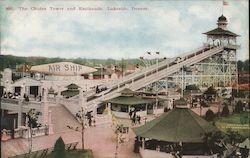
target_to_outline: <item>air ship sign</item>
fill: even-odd
[[[54,75],[66,76],[70,76],[86,74],[91,73],[97,71],[97,70],[91,67],[81,65],[72,63],[70,62],[57,62],[59,63],[44,64],[42,65],[32,66],[30,71],[35,72],[47,74]]]

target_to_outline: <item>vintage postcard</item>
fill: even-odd
[[[249,0],[127,0],[0,0],[0,78],[1,82],[0,86],[1,106],[0,110],[1,124],[1,158],[139,158],[249,158],[249,97]]]

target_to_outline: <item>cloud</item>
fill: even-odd
[[[9,21],[9,26],[4,28],[5,34],[2,38],[2,52],[5,54],[11,54],[25,56],[33,56],[64,57],[109,58],[137,58],[144,55],[146,51],[159,51],[164,55],[171,56],[191,50],[201,46],[205,39],[201,33],[205,32],[216,27],[216,21],[221,12],[219,2],[215,1],[208,1],[204,2],[198,1],[190,1],[184,5],[180,2],[176,2],[160,1],[143,3],[136,1],[111,1],[95,1],[90,3],[89,1],[71,1],[62,3],[57,1],[52,1],[48,3],[35,1],[26,1],[20,5],[28,7],[35,6],[52,7],[63,7],[66,9],[69,7],[102,7],[103,11],[48,11],[23,11],[15,10],[12,14],[7,16]],[[248,36],[249,38],[248,25],[248,7],[241,7],[247,3],[243,0],[239,4],[231,1],[225,10],[225,14],[229,20],[229,29],[236,33],[242,34],[238,41],[242,44],[242,49],[238,52],[245,54],[239,58],[247,57],[246,53],[249,43]],[[110,7],[147,7],[148,11],[109,11],[105,9],[109,6]]]

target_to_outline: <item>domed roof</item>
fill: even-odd
[[[227,21],[227,19],[223,14],[218,18],[218,22],[221,21]]]

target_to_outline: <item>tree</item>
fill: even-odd
[[[213,121],[215,117],[215,116],[214,112],[210,109],[206,112],[205,119],[208,121]]]
[[[42,124],[38,123],[38,119],[39,115],[43,114],[40,112],[38,112],[34,109],[30,109],[28,113],[27,112],[26,116],[28,119],[28,125],[30,129],[30,146],[29,151],[31,154],[32,150],[32,138],[33,132],[32,128],[37,128],[41,126],[41,125]]]
[[[237,65],[238,71],[242,71],[244,66],[244,62],[240,60],[238,62],[237,60]]]
[[[222,140],[223,140],[224,136],[222,133],[223,132],[208,132],[210,133],[205,133],[203,136],[203,140],[206,146],[208,147],[210,154],[217,153],[219,153],[221,155],[223,153],[224,149]]]
[[[224,105],[221,115],[224,117],[228,116],[229,114],[229,112],[228,105]]]
[[[249,71],[249,59],[248,59],[244,61],[244,63],[243,67],[244,71]]]
[[[56,142],[54,146],[54,149],[53,158],[66,158],[66,154],[64,141],[63,141],[62,137],[59,137]]]
[[[233,145],[234,145],[243,141],[243,136],[238,133],[238,131],[234,131],[230,129],[229,128],[226,132],[226,133],[228,137],[228,142]]]
[[[243,103],[239,100],[236,105],[235,108],[235,112],[237,113],[241,113],[243,110]]]

